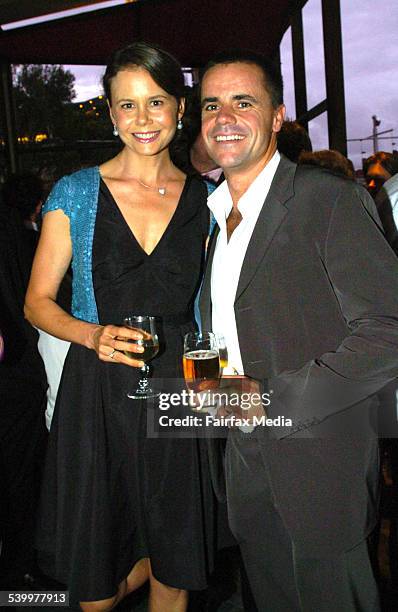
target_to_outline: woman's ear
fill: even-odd
[[[107,99],[107,104],[110,117],[111,120],[114,125],[115,125],[115,120],[112,111],[111,105],[109,99]]]
[[[178,105],[177,119],[179,120],[182,119],[183,116],[185,111],[185,98],[180,98]]]

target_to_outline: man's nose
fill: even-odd
[[[224,125],[234,123],[236,123],[236,118],[232,108],[228,106],[223,106],[219,109],[218,113],[217,120],[218,123]]]

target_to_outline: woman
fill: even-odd
[[[90,168],[59,180],[45,206],[43,227],[26,300],[26,315],[34,325],[72,344],[67,357],[57,401],[44,480],[38,542],[47,573],[68,585],[72,598],[78,599],[83,612],[111,610],[124,596],[150,579],[149,609],[153,612],[179,612],[187,609],[187,589],[203,589],[206,585],[206,559],[210,556],[204,536],[205,526],[209,535],[209,501],[202,496],[211,497],[208,479],[203,479],[197,439],[147,438],[147,410],[144,402],[126,398],[138,379],[137,368],[143,365],[136,345],[136,359],[122,353],[133,345],[119,338],[138,339],[140,334],[120,325],[128,314],[154,315],[161,321],[164,350],[152,361],[154,377],[163,379],[181,377],[182,336],[193,327],[192,303],[199,283],[204,245],[207,235],[206,186],[196,178],[188,178],[170,161],[169,148],[184,115],[183,76],[177,62],[163,50],[137,42],[115,53],[102,79],[115,132],[125,146],[118,155],[98,168]],[[69,316],[55,304],[57,290],[71,259],[73,268],[73,316]]]

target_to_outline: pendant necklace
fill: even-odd
[[[166,194],[166,189],[168,182],[168,180],[165,185],[166,186],[160,187],[154,187],[146,185],[145,183],[140,180],[141,179],[136,178],[137,182],[147,189],[154,190],[158,192],[161,196],[165,196]]]

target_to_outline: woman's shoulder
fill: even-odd
[[[73,186],[78,186],[92,182],[97,182],[99,179],[99,170],[98,166],[91,166],[93,167],[84,168],[67,175],[61,178],[59,182],[63,182]]]
[[[68,175],[64,176],[55,183],[47,200],[43,208],[43,213],[49,212],[60,208],[69,216],[71,211],[71,207],[80,197],[87,197],[91,192],[93,196],[98,192],[99,180],[100,178],[98,166],[85,168]]]

